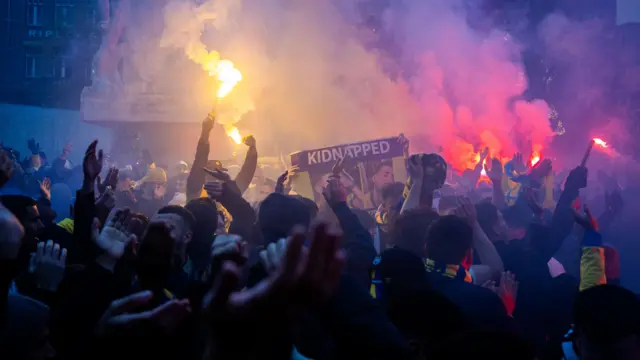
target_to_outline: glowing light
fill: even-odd
[[[539,156],[536,156],[532,157],[532,158],[530,162],[532,167],[536,165],[540,160],[540,157]]]
[[[606,142],[599,138],[593,138],[594,143],[604,148],[607,148],[608,146],[607,142]]]
[[[205,65],[205,69],[209,71],[209,75],[217,78],[219,84],[217,92],[217,98],[220,99],[228,95],[242,78],[242,74],[234,65],[230,60],[213,60]]]
[[[530,167],[532,167],[536,165],[541,159],[541,153],[540,155],[541,146],[533,146],[533,149],[530,156]]]
[[[486,173],[485,167],[487,159],[485,158],[483,162],[483,165],[481,171],[481,176],[487,176],[487,171]]]
[[[226,129],[226,132],[229,137],[237,144],[241,144],[242,142],[242,137],[240,133],[238,128],[234,126],[231,127]]]

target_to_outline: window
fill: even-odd
[[[42,4],[34,3],[29,3],[27,6],[27,24],[30,26],[42,26],[44,18],[44,7]]]
[[[55,72],[55,76],[58,78],[63,79],[67,79],[71,78],[72,73],[69,60],[68,58],[60,56],[56,58]]]
[[[34,47],[30,47],[26,49],[25,62],[25,77],[30,78],[39,78],[50,77],[54,76],[54,64],[51,57],[44,55],[41,48]]]
[[[37,56],[29,54],[26,55],[25,68],[25,76],[28,78],[35,78],[37,73],[36,69],[37,65]]]
[[[64,28],[73,27],[75,24],[75,10],[72,4],[62,3],[58,1],[55,8],[55,23],[58,28]]]

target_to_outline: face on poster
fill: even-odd
[[[395,182],[397,178],[403,178],[405,174],[398,174],[398,165],[394,166],[394,159],[403,157],[403,146],[398,137],[394,137],[358,143],[347,144],[326,148],[303,151],[291,155],[292,165],[309,174],[314,200],[319,201],[322,197],[322,191],[326,184],[335,163],[346,156],[343,169],[340,175],[340,180],[347,191],[347,202],[350,207],[367,210],[375,209],[383,202],[382,195],[382,189]]]

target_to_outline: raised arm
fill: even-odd
[[[409,175],[412,181],[411,187],[405,199],[401,209],[401,214],[413,209],[420,207],[421,192],[423,187],[424,171],[420,158],[416,156],[410,158],[407,162],[407,167]]]
[[[462,197],[458,199],[458,206],[455,211],[456,215],[467,220],[472,227],[473,231],[473,244],[478,254],[480,260],[483,265],[473,267],[475,276],[474,280],[477,284],[481,284],[496,277],[496,276],[504,271],[504,267],[503,262],[498,252],[493,244],[486,235],[478,222],[476,209],[469,199]]]
[[[242,195],[246,191],[250,184],[254,176],[257,167],[258,159],[258,155],[255,138],[250,135],[243,139],[244,144],[248,146],[248,149],[246,155],[245,160],[240,170],[235,179],[235,182]]]
[[[187,201],[201,197],[203,185],[204,185],[206,176],[204,169],[207,163],[210,150],[210,145],[209,140],[210,134],[214,126],[215,116],[209,113],[202,123],[202,129],[197,146],[195,157],[190,174],[187,179]]]

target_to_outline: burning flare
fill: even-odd
[[[208,71],[209,75],[216,78],[218,83],[216,95],[216,102],[227,96],[242,79],[242,74],[235,66],[232,61],[225,59],[220,59],[219,55],[216,51],[212,51],[202,58],[195,59],[195,61],[201,64],[206,71]],[[226,134],[237,144],[242,144],[242,137],[237,127],[229,125],[225,127]]]
[[[242,74],[234,65],[230,60],[220,60],[218,61],[210,62],[204,68],[209,71],[209,75],[217,78],[219,84],[217,92],[217,98],[220,99],[228,95],[242,78]]]
[[[594,143],[604,148],[607,148],[608,146],[607,142],[606,142],[599,138],[593,138]]]
[[[531,158],[530,163],[531,167],[535,166],[540,160],[540,154],[534,151],[531,155]]]
[[[225,128],[226,134],[238,145],[242,143],[242,137],[240,133],[238,128],[234,126],[229,127]]]

